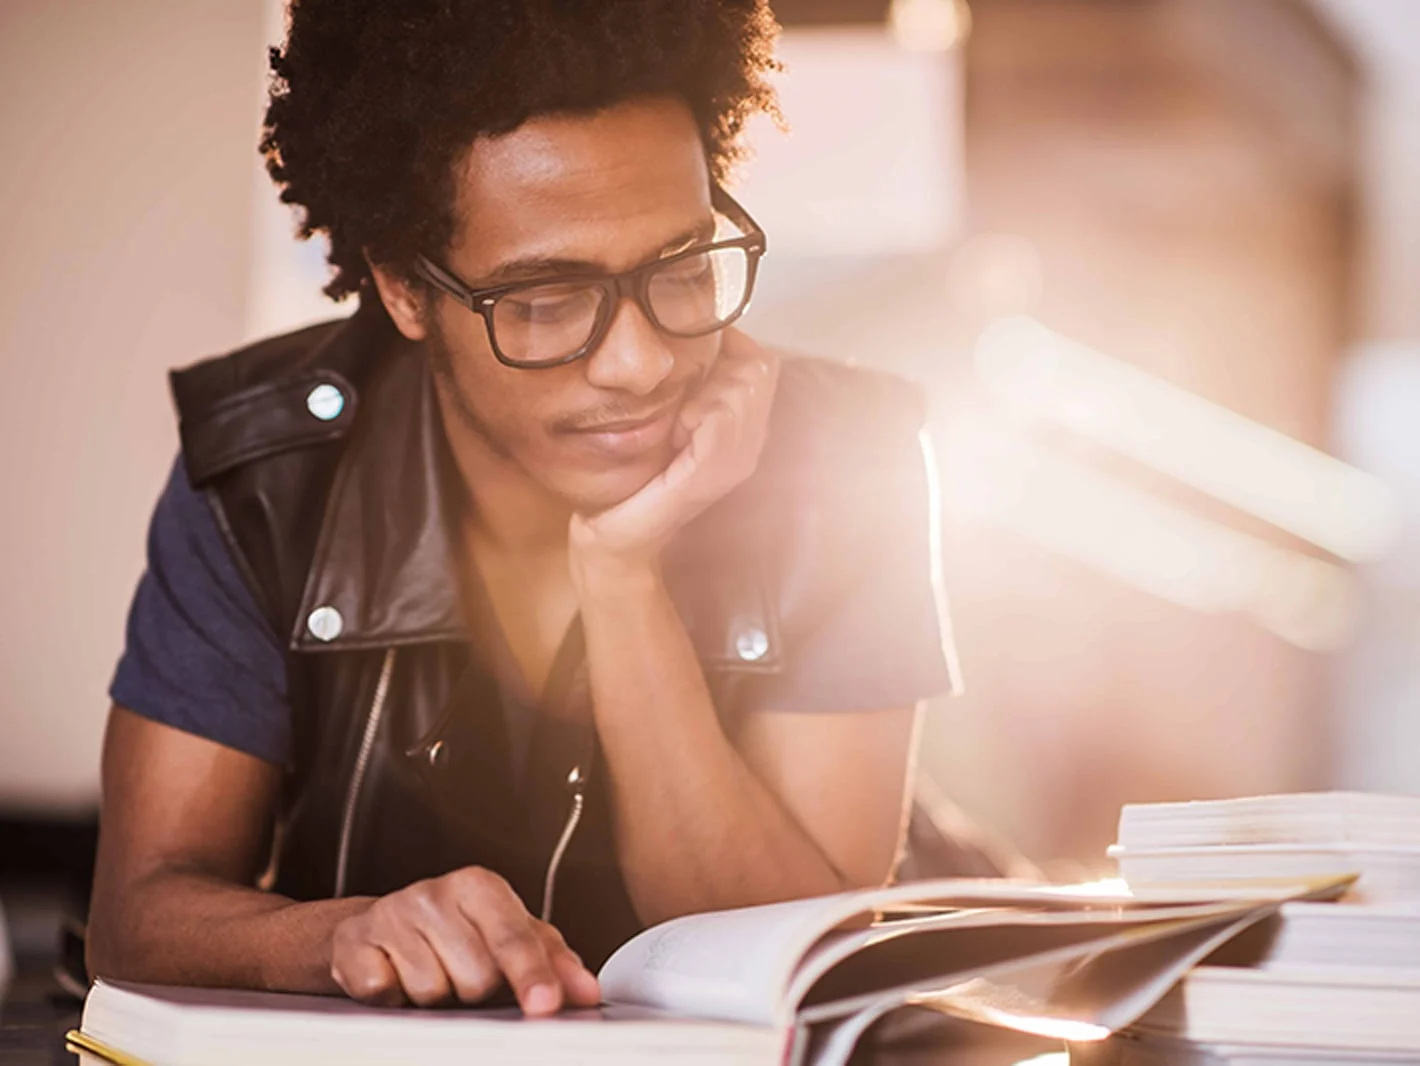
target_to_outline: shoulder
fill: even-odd
[[[791,357],[783,361],[771,426],[770,446],[775,450],[858,451],[864,448],[896,450],[905,444],[913,446],[926,421],[926,402],[921,386],[891,373],[819,358]]]
[[[846,593],[886,568],[895,568],[914,581],[927,571],[912,561],[927,558],[931,494],[922,441],[927,406],[921,387],[895,375],[821,359],[793,357],[783,362],[767,439],[755,474],[695,523],[682,550],[718,582],[725,583],[727,571],[750,570],[766,583],[787,628],[808,625]]]
[[[276,632],[286,633],[298,606],[336,472],[351,441],[362,396],[374,390],[379,367],[388,361],[396,331],[377,301],[371,301],[351,317],[272,338],[173,372],[169,379],[178,416],[183,474],[219,528],[226,550]]]
[[[922,466],[921,435],[926,423],[927,405],[922,386],[890,373],[823,359],[797,357],[784,360],[764,452],[754,482],[768,506],[842,503],[848,506],[863,492],[898,491],[905,480],[918,480]]]
[[[395,330],[376,300],[351,316],[261,341],[226,354],[204,360],[170,373],[170,386],[178,417],[184,462],[191,482],[199,486],[230,470],[268,455],[343,438],[353,424],[362,385]]]
[[[923,387],[890,373],[818,359],[793,358],[783,361],[768,439],[756,473],[705,520],[697,531],[706,596],[728,599],[747,574],[761,591],[744,591],[724,612],[727,617],[763,619],[770,650],[762,659],[776,676],[755,697],[761,705],[782,709],[833,709],[902,706],[949,687],[935,584],[935,496],[925,439],[927,403]]]
[[[200,414],[232,395],[299,374],[320,354],[327,341],[350,320],[334,319],[281,335],[264,339],[230,352],[204,359],[171,372],[170,379],[180,413]]]

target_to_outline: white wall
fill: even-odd
[[[1420,196],[1415,191],[1420,188],[1420,4],[1412,0],[1317,0],[1320,9],[1352,44],[1366,69],[1362,169],[1363,193],[1362,334],[1370,341],[1420,340]]]
[[[263,11],[258,0],[0,0],[0,135],[7,150],[0,181],[0,485],[0,805],[74,807],[94,799],[107,683],[121,644],[126,606],[141,568],[147,518],[176,442],[164,370],[235,345],[243,334],[250,260],[251,162],[257,135]]]
[[[1420,407],[1420,166],[1420,5],[1411,0],[1319,0],[1319,7],[1348,38],[1367,68],[1361,166],[1363,193],[1359,343],[1336,374],[1334,444],[1338,455],[1385,479],[1399,495],[1404,515],[1404,534],[1393,554],[1359,570],[1365,605],[1364,623],[1354,646],[1339,660],[1334,678],[1335,782],[1339,787],[1420,793],[1420,657],[1415,654],[1420,628],[1420,430],[1414,415]]]

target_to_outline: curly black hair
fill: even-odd
[[[454,167],[478,135],[508,132],[536,114],[592,111],[644,94],[676,94],[686,101],[698,124],[714,176],[721,179],[741,155],[740,134],[747,119],[757,111],[779,117],[769,75],[780,68],[772,53],[778,27],[764,0],[292,0],[284,48],[271,50],[272,89],[260,148],[283,201],[301,208],[300,235],[326,234],[334,276],[324,291],[335,300],[359,291],[370,277],[366,257],[406,274],[415,254],[443,251],[453,235]]]

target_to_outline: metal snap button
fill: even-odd
[[[758,661],[766,655],[769,649],[769,641],[767,635],[761,628],[751,627],[740,632],[736,639],[736,652],[743,661]]]
[[[345,405],[345,397],[339,388],[328,383],[316,385],[309,393],[306,399],[307,410],[316,418],[322,421],[332,421],[340,415]]]
[[[324,605],[318,607],[311,612],[307,620],[307,627],[312,636],[323,642],[329,642],[335,640],[343,630],[343,616],[333,607]]]

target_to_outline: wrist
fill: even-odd
[[[664,588],[659,553],[629,555],[574,547],[570,552],[570,567],[573,581],[584,607],[591,601],[600,602],[611,600],[622,601],[656,595]]]

